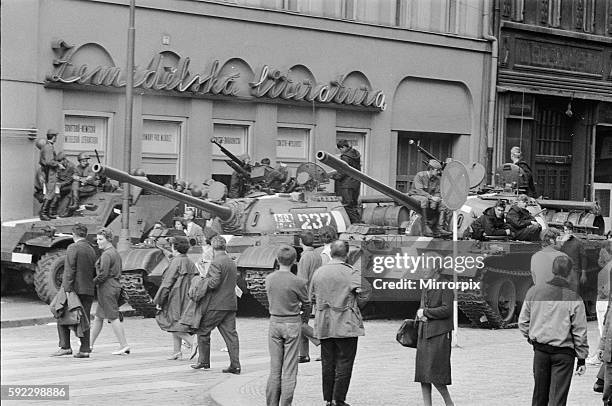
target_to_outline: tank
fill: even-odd
[[[319,190],[315,174],[324,171],[311,168],[316,164],[309,163],[298,169],[298,183],[304,186],[302,191],[287,193],[252,193],[248,197],[228,200],[221,204],[186,195],[107,166],[95,165],[93,170],[119,182],[126,182],[149,192],[207,211],[212,217],[215,230],[227,239],[227,251],[236,260],[240,276],[240,284],[262,305],[267,308],[268,304],[265,288],[265,277],[275,269],[277,248],[282,244],[289,244],[299,250],[299,234],[304,230],[311,230],[316,234],[322,226],[331,225],[341,232],[345,231],[350,222],[338,196]],[[121,253],[124,267],[122,277],[132,306],[147,316],[156,314],[151,299],[169,262],[161,249],[141,244]],[[197,263],[201,256],[201,248],[195,247],[188,253]]]
[[[321,150],[316,156],[319,161],[339,172],[349,175],[384,195],[380,197],[367,197],[360,199],[364,204],[363,221],[371,224],[353,225],[339,237],[347,241],[350,247],[349,262],[360,269],[367,284],[366,289],[372,289],[371,302],[419,302],[421,293],[421,280],[429,267],[437,263],[414,266],[410,269],[400,261],[391,261],[389,266],[380,266],[384,258],[452,257],[454,249],[471,264],[483,264],[455,272],[445,266],[443,273],[452,276],[456,273],[458,282],[465,282],[466,289],[457,291],[458,306],[462,313],[477,327],[500,328],[513,326],[526,293],[532,283],[530,268],[531,256],[542,247],[541,243],[508,240],[480,241],[466,239],[456,243],[440,238],[424,237],[419,225],[420,205],[411,198],[349,166],[345,162]],[[578,220],[574,222],[582,232],[575,234],[582,239],[587,249],[590,295],[586,300],[594,302],[596,289],[597,257],[603,238],[601,225],[604,220],[597,214],[596,205],[590,203],[536,200],[527,208],[544,228],[562,225],[562,220],[571,216]],[[459,235],[463,236],[474,220],[500,199],[513,203],[517,194],[502,190],[489,190],[483,194],[470,194],[465,204],[457,211]],[[392,283],[395,288],[380,288],[384,282]],[[558,220],[548,222],[551,217]]]
[[[99,192],[82,200],[80,215],[55,219],[48,221],[42,221],[36,218],[2,222],[1,251],[2,287],[3,291],[18,288],[23,285],[33,286],[39,298],[48,303],[54,298],[61,283],[62,279],[66,249],[72,242],[72,227],[77,223],[81,223],[88,227],[87,240],[97,249],[95,242],[97,229],[101,227],[110,227],[118,236],[121,225],[120,212],[122,205],[122,196],[120,192]],[[135,240],[139,239],[144,231],[151,227],[155,221],[172,215],[177,204],[176,201],[163,196],[147,195],[139,195],[131,206],[130,226],[131,236]]]

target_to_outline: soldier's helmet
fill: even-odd
[[[87,153],[83,152],[79,154],[77,159],[80,163],[81,160],[86,160],[90,159],[90,157]]]

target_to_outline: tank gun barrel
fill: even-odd
[[[417,200],[394,189],[375,179],[370,177],[351,167],[345,162],[338,158],[324,151],[318,151],[316,155],[316,159],[341,173],[345,174],[371,187],[381,193],[393,199],[397,203],[406,206],[419,213],[422,211],[420,204]]]
[[[180,202],[186,203],[215,215],[224,221],[228,220],[233,216],[233,212],[231,208],[202,200],[192,196],[181,193],[153,183],[146,180],[140,179],[120,170],[107,166],[103,166],[97,163],[92,166],[93,173],[102,174],[110,178],[123,183],[127,183],[141,188],[150,192],[158,194]]]
[[[537,199],[537,202],[541,207],[551,209],[578,210],[582,210],[589,211],[593,213],[597,213],[601,210],[597,202],[587,202],[589,201],[582,202],[563,200],[557,200]]]
[[[241,166],[230,160],[225,160],[225,163],[238,173],[248,180],[250,180],[251,174],[247,171]]]
[[[245,163],[224,147],[218,142],[213,138],[210,139],[210,142],[218,146],[222,153],[223,153],[234,162],[239,166],[242,168],[245,164]]]

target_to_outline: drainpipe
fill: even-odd
[[[494,125],[495,119],[496,86],[497,82],[498,54],[498,39],[493,35],[483,32],[483,38],[491,42],[491,54],[492,58],[491,62],[490,81],[490,85],[488,103],[487,136],[487,152],[494,147],[495,143]],[[486,30],[493,32],[493,20],[492,15],[494,8],[492,4],[496,0],[485,0],[483,12],[483,31]],[[486,153],[490,158],[487,163],[488,165],[487,171],[488,175],[487,183],[490,184],[494,172],[493,168],[494,154]]]

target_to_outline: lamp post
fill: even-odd
[[[135,37],[135,0],[130,0],[129,11],[128,43],[127,52],[126,85],[126,103],[125,116],[124,139],[124,158],[123,167],[125,172],[130,173],[131,165],[132,124],[133,118],[133,93],[134,59]],[[130,201],[130,188],[128,183],[123,183],[123,193],[121,230],[117,247],[119,251],[127,250],[130,245],[129,215]]]

